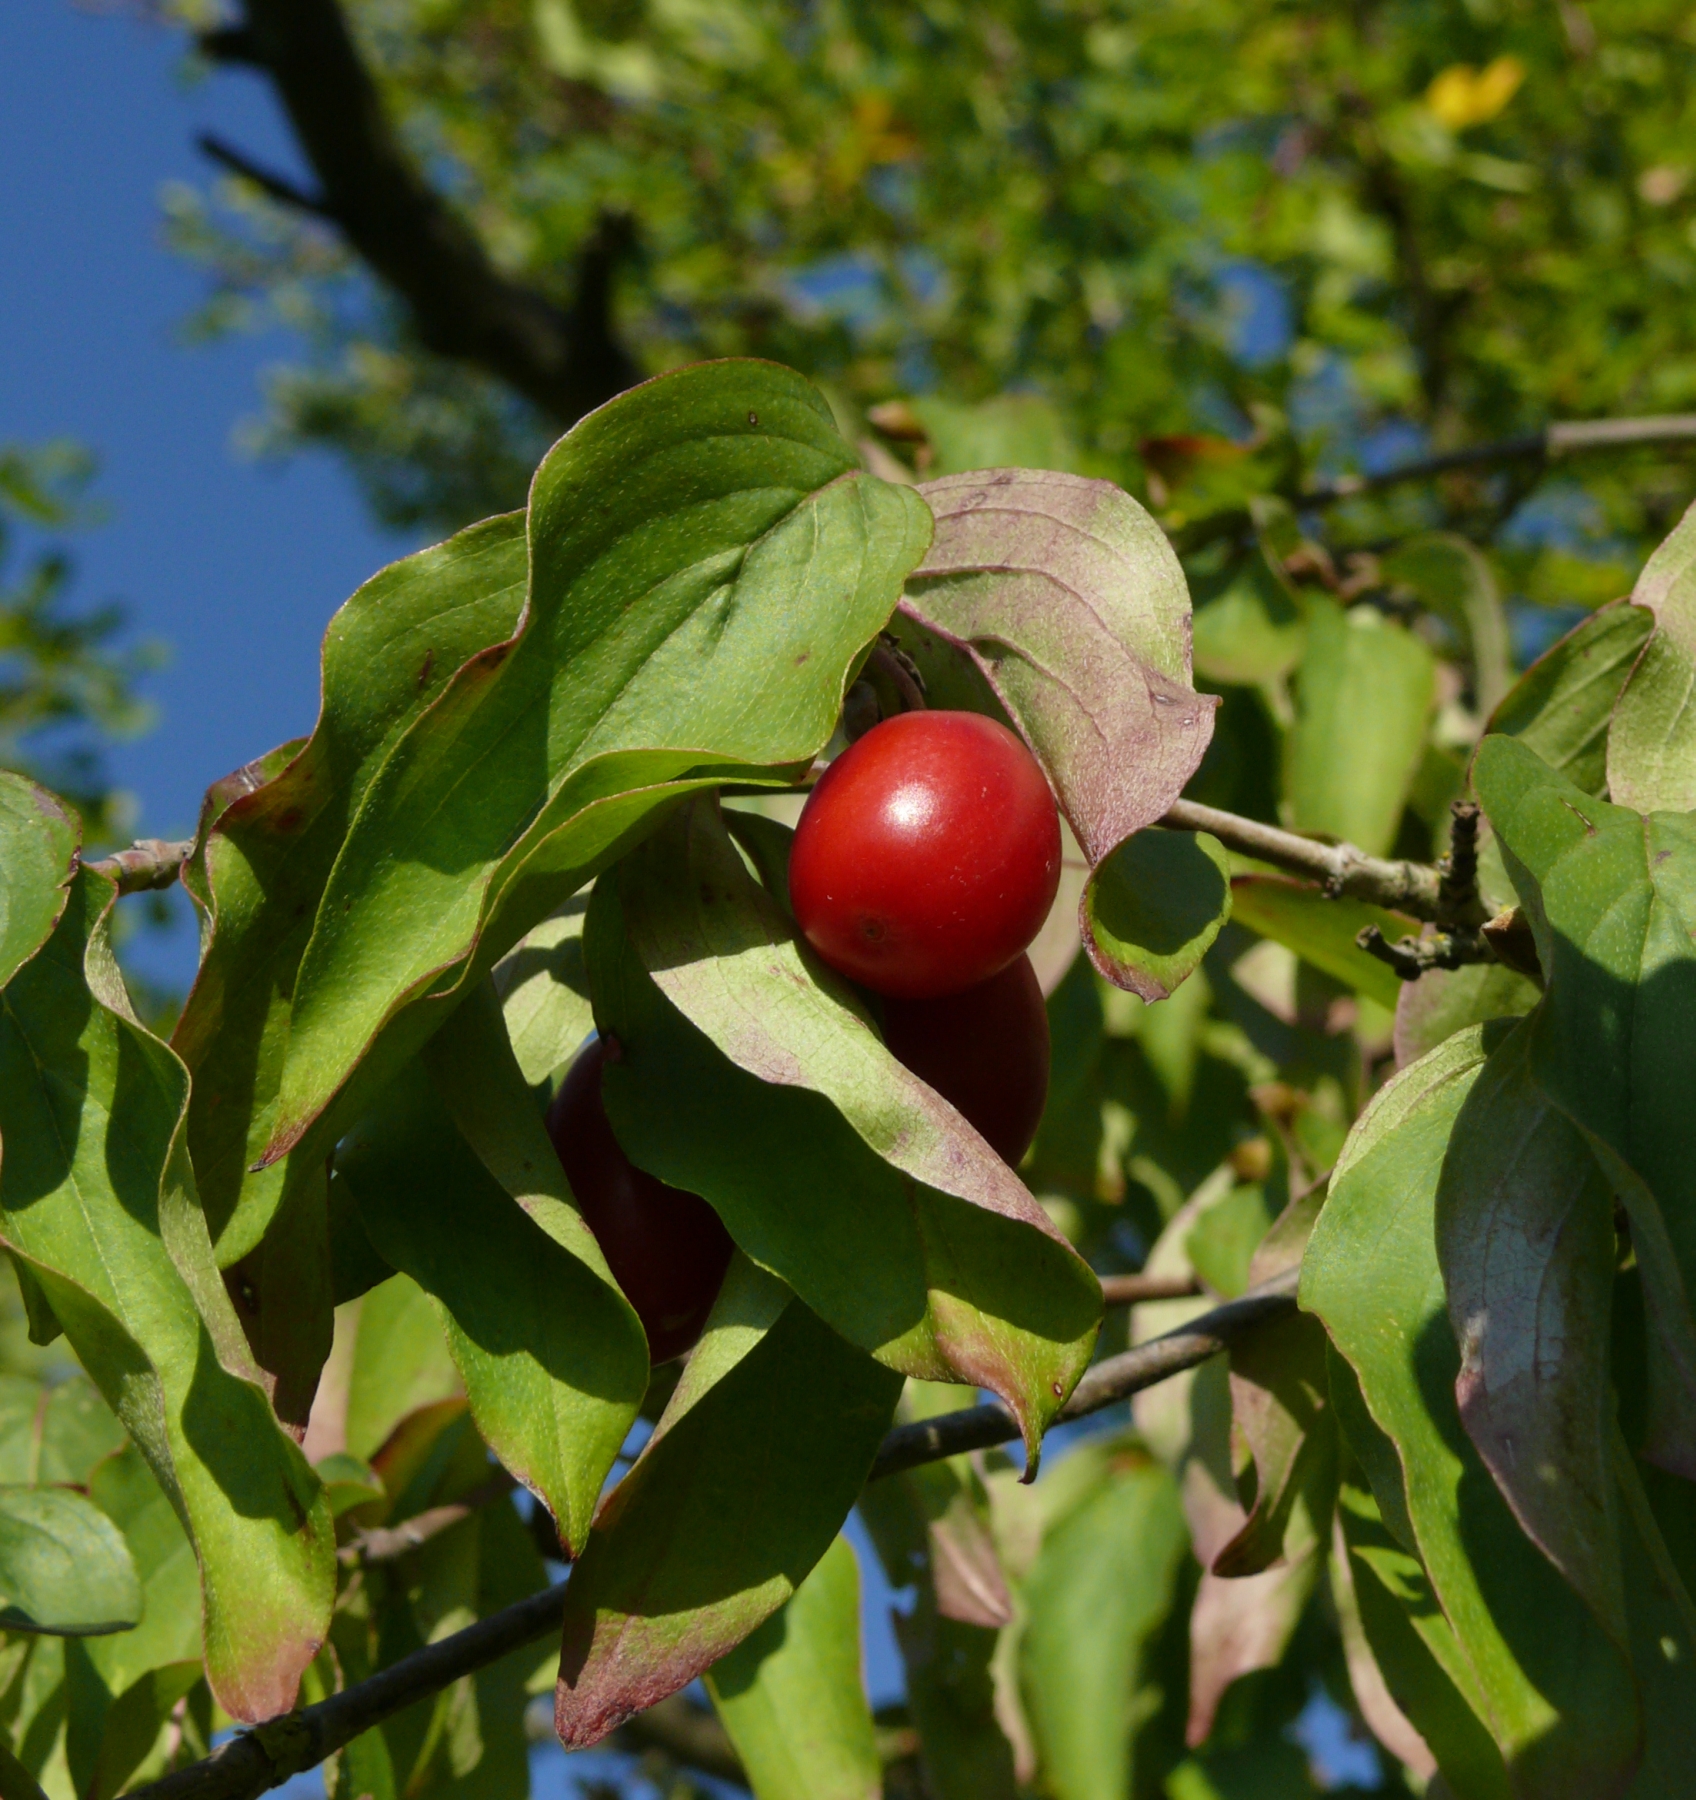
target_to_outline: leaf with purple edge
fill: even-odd
[[[642,1455],[603,1506],[568,1584],[555,1726],[568,1749],[594,1744],[629,1717],[683,1687],[739,1644],[791,1597],[829,1548],[853,1504],[894,1410],[901,1379],[832,1333],[780,1282],[739,1256],[728,1273],[710,1321]]]
[[[1034,1466],[1037,1442],[1088,1362],[1100,1317],[1100,1286],[1019,1180],[954,1110],[885,1051],[848,985],[816,963],[781,908],[748,873],[710,800],[693,801],[596,888],[585,938],[599,1025],[622,1049],[602,1075],[611,1123],[633,1160],[672,1185],[706,1196],[746,1254],[784,1279],[822,1319],[890,1367],[923,1379],[970,1382],[1001,1394],[1020,1421]]]
[[[335,1589],[335,1535],[321,1485],[276,1422],[217,1269],[183,1143],[189,1081],[182,1063],[133,1017],[107,938],[115,885],[84,869],[52,939],[5,987],[0,1023],[0,1233],[45,1291],[72,1347],[170,1495],[194,1542],[201,1569],[207,1675],[221,1704],[237,1719],[268,1718],[292,1706],[300,1675],[324,1639]]]
[[[919,488],[937,520],[931,550],[908,582],[901,613],[967,653],[1040,759],[1092,869],[1166,811],[1199,765],[1211,736],[1216,697],[1195,692],[1191,678],[1190,601],[1181,567],[1162,530],[1140,505],[1109,482],[1048,471],[1000,469],[946,477]],[[1113,980],[1121,961],[1091,946],[1099,966]]]

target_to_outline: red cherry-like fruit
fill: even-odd
[[[1057,810],[1043,772],[1020,740],[1001,724],[972,712],[918,711],[887,719],[845,750],[821,776],[802,812],[791,851],[788,880],[797,923],[816,951],[833,968],[879,993],[904,998],[932,998],[972,988],[1004,968],[1034,940],[1054,900],[1060,876],[1061,842]]]
[[[670,1186],[633,1164],[619,1145],[606,1114],[601,1089],[605,1044],[597,1037],[575,1058],[547,1113],[548,1132],[585,1219],[647,1335],[651,1362],[657,1365],[684,1354],[699,1340],[733,1254],[732,1240],[711,1205],[697,1195]]]
[[[1047,1097],[1050,1061],[1050,1037],[1044,997],[1029,957],[1021,954],[1012,964],[988,980],[957,994],[926,1000],[885,999],[883,1006],[885,1043],[894,1057],[952,1104],[1008,1164],[1016,1166],[1034,1139]]]

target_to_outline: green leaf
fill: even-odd
[[[1285,796],[1290,826],[1351,842],[1369,854],[1384,855],[1391,848],[1421,760],[1435,695],[1435,662],[1419,639],[1366,604],[1344,609],[1325,596],[1309,596],[1306,647],[1297,673],[1296,718],[1286,737]]]
[[[324,1635],[335,1582],[333,1530],[319,1485],[296,1448],[278,1428],[217,1271],[181,1139],[189,1078],[179,1061],[132,1018],[105,934],[114,886],[84,869],[50,944],[5,987],[0,1018],[0,1230],[44,1288],[74,1350],[179,1507],[201,1560],[209,1680],[234,1718],[267,1718],[290,1707],[299,1677]]]
[[[65,908],[81,832],[73,815],[47,791],[13,773],[0,770],[0,985],[7,981],[45,942]]]
[[[677,1690],[729,1652],[790,1597],[825,1553],[854,1502],[894,1409],[900,1378],[846,1344],[776,1280],[739,1257],[733,1263],[707,1329],[643,1453],[601,1511],[568,1586],[555,1724],[568,1749],[594,1743],[632,1714]]]
[[[1451,626],[1472,669],[1476,709],[1487,716],[1498,704],[1512,682],[1509,638],[1498,584],[1488,559],[1473,543],[1455,533],[1435,532],[1409,537],[1380,559],[1380,575],[1394,587],[1410,591],[1419,603]]]
[[[786,781],[804,769],[833,733],[851,667],[893,609],[903,579],[929,540],[930,517],[914,492],[859,474],[822,398],[802,378],[767,362],[698,363],[642,385],[585,418],[549,453],[534,479],[529,510],[530,590],[514,637],[471,660],[397,745],[366,792],[321,903],[296,984],[281,1101],[267,1160],[287,1151],[333,1100],[390,1020],[424,996],[447,996],[388,1034],[384,1060],[366,1080],[387,1079],[430,1034],[457,992],[637,836],[687,787],[727,778]]]
[[[102,1634],[130,1629],[140,1616],[141,1592],[134,1564],[122,1535],[95,1505],[70,1490],[47,1487],[0,1487],[0,1628],[69,1636]]]
[[[133,1444],[95,1469],[90,1485],[90,1498],[124,1536],[142,1585],[142,1611],[138,1627],[89,1645],[89,1659],[111,1693],[120,1695],[151,1671],[189,1663],[198,1668],[203,1654],[198,1575],[193,1548],[168,1498]]]
[[[1653,628],[1616,701],[1607,744],[1607,786],[1614,800],[1643,812],[1696,810],[1696,600],[1696,510],[1694,506],[1647,562],[1632,592],[1631,605],[1652,615]]]
[[[1490,716],[1486,732],[1514,737],[1588,794],[1600,796],[1607,787],[1608,732],[1616,701],[1654,626],[1653,614],[1622,599],[1602,606],[1559,640],[1527,669]]]
[[[1132,835],[1091,872],[1084,894],[1085,943],[1095,964],[1109,981],[1150,1001],[1164,999],[1195,970],[1231,912],[1229,860],[1223,846],[1208,834],[1149,828]]]
[[[509,636],[522,607],[528,561],[522,513],[477,524],[443,544],[401,560],[366,582],[333,617],[323,640],[321,714],[309,741],[215,788],[194,878],[209,917],[210,935],[204,959],[172,1041],[194,1075],[188,1141],[220,1261],[226,1266],[256,1247],[281,1201],[285,1170],[250,1171],[272,1135],[299,964],[331,869],[360,801],[388,753],[471,655]]]
[[[1513,739],[1493,735],[1479,747],[1474,779],[1535,934],[1548,992],[1530,1027],[1533,1070],[1538,1083],[1586,1133],[1614,1190],[1628,1210],[1652,1325],[1649,1374],[1655,1460],[1687,1476],[1696,1476],[1696,1332],[1689,1301],[1696,1288],[1696,1166],[1688,1155],[1687,1069],[1692,1049],[1692,997],[1696,984],[1696,821],[1679,814],[1641,815],[1585,795]]]
[[[532,930],[493,971],[494,988],[501,1001],[509,1040],[525,1081],[534,1089],[559,1070],[594,1028],[581,938],[588,897],[580,895]]]
[[[579,1212],[509,1046],[493,989],[485,981],[430,1045],[426,1068],[414,1064],[338,1148],[336,1167],[356,1197],[367,1233],[382,1256],[414,1279],[439,1302],[452,1354],[480,1431],[506,1468],[546,1502],[569,1552],[583,1544],[600,1490],[639,1406],[648,1378],[647,1340]]]
[[[1280,681],[1299,663],[1306,634],[1302,602],[1276,561],[1259,543],[1241,561],[1233,566],[1223,588],[1198,600],[1193,621],[1195,667],[1206,679],[1227,684],[1260,684]]]
[[[883,1780],[872,1719],[862,1685],[858,1572],[852,1548],[839,1536],[783,1608],[707,1672],[706,1683],[717,1712],[742,1760],[757,1800],[879,1800]]]
[[[1232,877],[1231,907],[1233,920],[1295,952],[1301,959],[1387,1009],[1397,1007],[1403,984],[1393,970],[1358,947],[1356,937],[1367,925],[1376,925],[1391,943],[1418,932],[1417,921],[1349,897],[1329,898],[1317,887],[1280,875],[1249,874]]]
[[[1452,1328],[1464,1355],[1455,1393],[1462,1423],[1518,1520],[1617,1641],[1625,1641],[1626,1629],[1610,1438],[1614,1399],[1607,1362],[1614,1269],[1613,1196],[1577,1127],[1544,1095],[1531,1076],[1531,1030],[1521,1025],[1495,1049],[1456,1117],[1435,1200],[1436,1245]]]
[[[1304,1258],[1300,1303],[1318,1316],[1357,1376],[1370,1419],[1395,1443],[1408,1521],[1433,1592],[1476,1683],[1479,1705],[1519,1790],[1558,1800],[1610,1791],[1625,1780],[1636,1758],[1641,1716],[1631,1670],[1582,1602],[1521,1531],[1463,1430],[1454,1395],[1462,1363],[1448,1320],[1434,1234],[1437,1190],[1453,1126],[1503,1026],[1461,1031],[1381,1089],[1350,1135]]]
[[[1391,1699],[1419,1734],[1457,1800],[1508,1800],[1511,1790],[1501,1755],[1465,1694],[1475,1687],[1453,1632],[1436,1604],[1422,1566],[1384,1526],[1372,1492],[1352,1481],[1341,1488],[1338,1515],[1344,1552],[1339,1558],[1355,1598],[1361,1627]]]
[[[1044,1789],[1058,1800],[1126,1800],[1148,1780],[1132,1767],[1132,1734],[1148,1703],[1141,1672],[1150,1640],[1168,1616],[1188,1538],[1172,1475],[1130,1442],[1114,1454],[1095,1490],[1048,1531],[1023,1591],[1026,1620],[1019,1650],[1022,1685],[1042,1768]]]
[[[785,1280],[826,1323],[894,1369],[930,1380],[963,1380],[993,1389],[1014,1409],[1031,1450],[1087,1363],[1099,1319],[1099,1285],[1016,1177],[950,1107],[885,1051],[846,984],[816,963],[777,904],[749,875],[710,801],[695,801],[600,884],[590,908],[587,944],[599,1024],[622,1048],[602,1073],[607,1112],[626,1150],[641,1167],[713,1204],[746,1254]]]
[[[17,1376],[0,1376],[0,1483],[11,1485],[60,1484],[86,1486],[96,1465],[123,1446],[126,1438],[118,1420],[89,1381],[79,1374],[46,1388],[34,1380]]]
[[[1134,832],[1164,814],[1198,765],[1210,738],[1215,698],[1196,694],[1190,682],[1189,599],[1182,570],[1164,534],[1141,506],[1110,483],[1054,472],[1002,469],[946,477],[919,488],[937,520],[932,549],[909,581],[901,610],[967,650],[1046,768],[1064,811],[1092,867]]]
[[[346,1451],[369,1461],[403,1421],[419,1410],[463,1396],[463,1384],[448,1348],[440,1314],[428,1295],[407,1275],[395,1275],[361,1298],[350,1373],[346,1417]]]
[[[1461,1029],[1493,1019],[1523,1016],[1533,1010],[1542,994],[1530,979],[1498,963],[1471,964],[1455,970],[1429,969],[1415,981],[1399,983],[1400,993],[1395,1005],[1395,1052],[1397,1067],[1406,1067]]]
[[[969,406],[936,397],[921,397],[908,403],[928,435],[934,459],[931,466],[937,476],[994,468],[1075,471],[1079,455],[1060,413],[1051,401],[1034,394],[1001,394]]]

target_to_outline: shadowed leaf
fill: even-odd
[[[893,1412],[900,1379],[837,1337],[777,1281],[738,1257],[728,1274],[709,1325],[642,1455],[602,1509],[568,1586],[555,1724],[568,1749],[591,1745],[635,1713],[682,1687],[724,1656],[789,1599],[830,1546],[850,1509]]]
[[[1150,829],[1132,835],[1091,872],[1082,901],[1086,945],[1096,966],[1113,983],[1151,1001],[1165,998],[1196,968],[1231,912],[1229,861],[1223,846],[1206,833]]]
[[[880,1800],[883,1780],[873,1723],[862,1685],[858,1570],[848,1541],[839,1536],[784,1607],[706,1673],[707,1688],[760,1800]]]

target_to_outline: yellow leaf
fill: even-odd
[[[1504,110],[1526,77],[1525,66],[1514,56],[1500,56],[1480,70],[1468,64],[1453,64],[1435,77],[1426,92],[1426,104],[1442,123],[1456,132],[1491,120]]]

